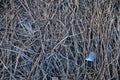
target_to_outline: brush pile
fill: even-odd
[[[0,80],[119,80],[120,72],[120,0],[0,0]],[[87,57],[90,52],[95,53],[95,59]]]

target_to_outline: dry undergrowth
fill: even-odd
[[[119,80],[120,72],[120,60],[119,56],[120,52],[120,0],[0,0],[0,80]],[[93,62],[87,62],[85,59],[88,54],[91,51],[95,52],[96,57]]]

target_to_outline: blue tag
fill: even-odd
[[[95,53],[94,52],[90,52],[86,59],[88,61],[94,61],[95,57]]]

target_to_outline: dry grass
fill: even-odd
[[[0,0],[0,80],[119,80],[120,72],[120,0]],[[96,52],[96,59],[92,62],[86,61],[85,59],[88,55],[90,51]]]

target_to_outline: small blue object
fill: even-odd
[[[18,51],[18,46],[16,49],[17,53]]]
[[[85,59],[88,61],[94,61],[95,57],[95,53],[94,52],[90,52],[87,58]]]

